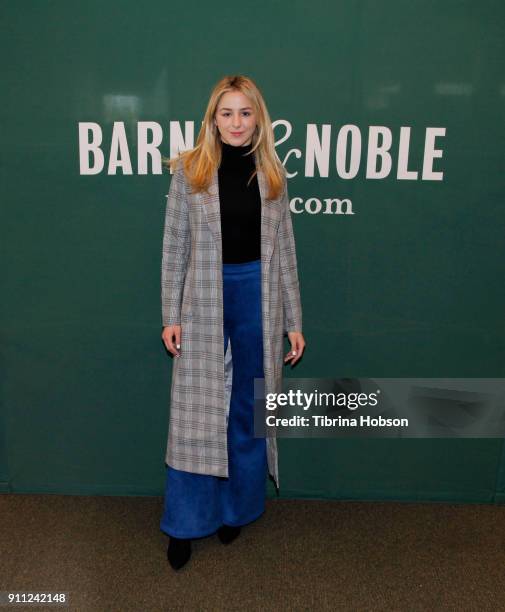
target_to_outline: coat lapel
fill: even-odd
[[[268,264],[271,258],[274,247],[274,243],[277,230],[280,220],[280,208],[278,199],[272,200],[267,198],[267,185],[263,170],[257,169],[257,177],[261,200],[261,261]],[[222,242],[218,175],[218,171],[215,169],[209,186],[208,193],[202,192],[201,196],[207,222],[220,253],[222,257]]]

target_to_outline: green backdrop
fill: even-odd
[[[163,493],[171,363],[161,341],[160,272],[163,221],[170,176],[148,157],[144,173],[137,131],[147,125],[162,134],[161,154],[173,152],[179,127],[192,146],[212,87],[223,74],[243,73],[252,77],[264,93],[275,128],[279,155],[290,173],[289,192],[300,210],[312,198],[349,198],[354,214],[294,213],[307,351],[301,363],[286,377],[505,377],[504,191],[503,172],[505,85],[503,78],[505,5],[497,1],[356,0],[235,3],[173,2],[32,1],[3,3],[1,50],[5,60],[2,93],[2,246],[1,357],[0,490],[15,492],[159,495]],[[505,496],[505,453],[502,439],[448,440],[284,440],[280,440],[281,496],[294,497],[501,502]],[[391,136],[392,170],[386,178],[372,179],[366,173],[370,126],[382,126]],[[352,179],[337,170],[336,155],[339,132],[346,125],[355,126],[353,145],[361,140],[360,165]],[[94,175],[82,171],[88,159],[79,126],[95,124],[103,136],[104,168]],[[433,170],[443,174],[442,180],[422,180],[426,129],[444,128],[434,145],[443,154],[433,160]],[[133,171],[109,167],[114,124],[123,131]],[[329,129],[328,173],[310,163],[311,150]],[[339,169],[353,165],[350,148],[340,150]],[[396,174],[401,161],[419,177],[405,180]]]

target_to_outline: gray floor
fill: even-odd
[[[71,610],[95,611],[222,610],[401,610],[505,610],[505,506],[277,500],[268,501],[265,515],[246,528],[231,546],[223,546],[214,535],[194,542],[191,563],[176,574],[165,560],[168,537],[158,530],[163,498],[121,497],[93,497],[46,495],[0,495],[0,590],[53,590],[70,592]]]

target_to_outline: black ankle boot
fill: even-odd
[[[239,535],[241,530],[240,526],[235,526],[223,525],[217,530],[218,537],[223,544],[228,544],[235,540]]]
[[[170,539],[167,551],[167,557],[171,567],[175,570],[181,569],[189,560],[191,556],[191,539],[183,539],[170,536]]]

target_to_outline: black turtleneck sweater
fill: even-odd
[[[234,146],[221,141],[222,149],[222,158],[218,173],[221,224],[223,263],[241,263],[260,259],[261,255],[260,247],[261,233],[261,201],[258,183],[256,174],[247,187],[248,179],[255,169],[254,153],[244,157],[252,148],[251,144],[243,146]]]

